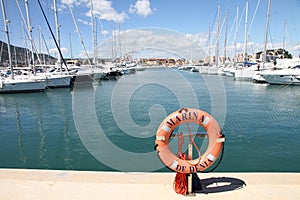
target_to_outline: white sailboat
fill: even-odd
[[[266,65],[267,57],[267,46],[268,38],[269,22],[270,12],[271,0],[269,0],[268,3],[268,8],[266,21],[265,34],[265,40],[263,56],[263,70],[265,70],[267,69]],[[267,81],[263,76],[262,77],[260,72],[256,72],[253,76],[253,82],[258,83],[266,83]]]
[[[70,87],[71,83],[72,76],[68,73],[62,73],[62,58],[60,54],[59,54],[57,63],[59,66],[60,72],[58,73],[44,73],[38,74],[41,76],[46,79],[47,87],[49,88],[53,88]],[[60,47],[60,33],[58,20],[57,9],[57,5],[56,0],[53,1],[54,7],[54,13],[56,29],[56,34],[58,46],[59,49]]]
[[[6,78],[1,78],[0,83],[0,93],[16,93],[35,92],[43,92],[46,88],[46,83],[45,79],[31,79],[33,78],[23,76],[23,77],[16,78],[12,79],[10,77]]]
[[[8,27],[9,20],[6,19],[5,7],[4,4],[3,0],[1,0],[2,11],[3,15],[4,24],[7,40],[7,46],[9,58],[10,77],[7,77],[1,76],[0,83],[0,93],[8,93],[27,92],[31,92],[44,91],[46,87],[46,82],[44,79],[34,78],[27,76],[19,75],[21,76],[14,76],[14,71],[12,63],[10,47],[10,43]]]
[[[234,43],[234,57],[235,55],[233,62],[228,63],[228,65],[225,64],[224,68],[222,69],[225,76],[232,77],[236,76],[235,75],[236,68],[238,67],[238,60],[236,54],[237,56],[237,38],[239,27],[239,7],[237,7],[236,12],[235,22],[235,26]]]
[[[246,9],[245,18],[244,37],[244,61],[242,66],[238,66],[235,71],[234,75],[234,79],[238,81],[252,81],[253,76],[255,73],[257,69],[256,63],[252,63],[248,62],[247,57],[247,52],[248,34],[248,0],[246,2],[246,6],[245,11]]]

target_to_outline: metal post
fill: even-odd
[[[191,173],[187,175],[187,196],[195,196],[195,193],[193,193],[192,188],[193,184],[192,186],[192,175]],[[188,146],[188,160],[192,160],[193,150],[193,146],[191,142],[191,141],[190,139]],[[192,137],[191,134],[190,137]]]

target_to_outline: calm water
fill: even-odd
[[[163,118],[168,114],[182,107],[197,107],[210,113],[216,113],[216,118],[223,128],[223,132],[226,136],[225,150],[223,159],[217,171],[246,172],[244,171],[259,172],[267,171],[274,172],[300,172],[300,105],[300,87],[270,86],[234,81],[231,77],[206,76],[190,72],[162,69],[147,70],[124,76],[117,80],[105,81],[97,85],[67,89],[55,89],[42,93],[0,95],[0,168],[23,168],[89,170],[153,171],[151,170],[168,171],[168,169],[157,169],[162,166],[153,149],[156,130]]]

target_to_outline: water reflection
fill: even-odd
[[[21,162],[24,168],[24,166],[26,166],[27,159],[28,159],[26,155],[24,153],[24,149],[22,141],[22,132],[20,120],[20,114],[16,105],[17,110],[16,111],[16,120],[18,135],[17,140],[19,151],[19,157]]]
[[[39,150],[40,154],[39,159],[40,157],[41,166],[45,168],[50,168],[49,162],[46,158],[45,155],[47,151],[45,148],[45,134],[43,124],[42,122],[41,111],[39,103],[37,103],[36,105],[35,103],[36,111],[37,120],[38,130],[40,138]]]

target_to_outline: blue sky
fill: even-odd
[[[221,7],[221,18],[220,23],[222,28],[220,39],[220,51],[222,55],[224,47],[225,31],[225,18],[227,8],[228,10],[228,52],[231,48],[231,56],[234,42],[235,28],[234,24],[237,12],[237,7],[239,7],[239,19],[240,23],[237,34],[237,43],[238,51],[243,51],[245,16],[245,0],[188,0],[184,1],[174,0],[117,0],[113,1],[103,0],[93,0],[94,14],[97,27],[97,39],[99,47],[103,47],[105,42],[105,38],[111,38],[112,30],[114,26],[116,32],[123,32],[134,29],[142,29],[152,27],[156,29],[167,30],[163,40],[168,40],[168,36],[171,36],[173,32],[177,34],[181,33],[183,38],[187,36],[200,46],[203,50],[207,51],[208,37],[208,27],[211,26],[211,44],[213,50],[216,39],[216,27],[217,9],[219,3]],[[71,34],[72,48],[73,57],[84,57],[85,55],[68,6],[71,6],[73,12],[89,56],[93,51],[92,30],[91,26],[90,7],[90,0],[57,0],[59,22],[61,26],[60,30],[61,40],[61,46],[63,51],[64,57],[70,57],[71,54],[70,39]],[[271,0],[271,8],[269,30],[269,41],[268,48],[283,47],[283,39],[285,34],[285,47],[297,57],[300,52],[300,25],[299,21],[300,17],[300,0]],[[265,35],[265,28],[268,0],[249,0],[248,23],[248,52],[251,53],[263,50],[263,46]],[[22,27],[22,19],[16,3],[18,1],[24,16],[26,16],[25,7],[25,0],[4,0],[7,17],[11,22],[9,28],[11,40],[11,44],[25,47],[25,38]],[[39,50],[39,27],[40,27],[49,49],[55,49],[55,46],[38,5],[37,0],[28,0],[29,4],[30,17],[33,30],[33,39]],[[52,28],[55,29],[53,10],[53,0],[40,0],[42,4]],[[141,38],[146,36],[141,35],[137,32],[131,32],[135,37],[126,36],[121,40],[137,39],[143,46]],[[6,41],[2,15],[0,25],[1,35],[0,39]],[[105,49],[100,51],[103,57],[111,55],[111,49]],[[287,24],[287,28],[284,32],[284,23],[285,19]],[[45,52],[45,45],[41,45],[41,51]],[[172,41],[172,45],[176,46],[177,42]],[[27,44],[29,48],[29,42],[27,37]],[[124,47],[125,42],[121,42]],[[123,51],[127,48],[122,47]],[[145,45],[149,46],[149,42]],[[128,48],[129,44],[125,44]]]

